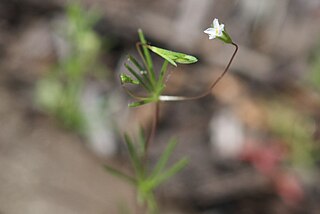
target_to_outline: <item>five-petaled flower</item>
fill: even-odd
[[[223,35],[224,28],[224,24],[219,24],[218,18],[217,20],[216,17],[213,21],[212,27],[208,28],[203,32],[209,35],[209,39],[215,39],[217,37],[222,37]]]

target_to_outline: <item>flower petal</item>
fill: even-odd
[[[219,28],[221,31],[224,31],[224,24],[221,24]]]
[[[213,28],[209,28],[205,30],[204,33],[209,34],[214,34],[215,33],[215,29]]]
[[[219,22],[217,18],[216,17],[213,21],[213,27],[215,28],[219,28]]]

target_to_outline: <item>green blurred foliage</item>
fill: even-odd
[[[319,159],[319,150],[313,136],[314,128],[314,120],[304,113],[292,107],[289,103],[279,101],[272,103],[269,107],[268,117],[269,119],[269,125],[272,133],[283,141],[288,146],[289,150],[287,157],[287,164],[293,167],[304,168],[313,168]]]
[[[310,72],[308,76],[307,77],[308,82],[312,82],[310,83],[318,90],[320,90],[320,40],[317,46],[316,45],[312,52],[310,60]]]
[[[133,170],[133,175],[128,175],[116,169],[109,166],[105,166],[106,170],[113,175],[127,182],[135,187],[137,191],[137,198],[138,202],[142,207],[146,207],[147,214],[152,214],[159,213],[157,202],[154,194],[155,190],[162,184],[186,167],[188,161],[186,158],[182,158],[171,166],[168,167],[168,162],[174,150],[177,145],[177,141],[173,139],[169,141],[165,149],[155,165],[152,169],[148,169],[147,154],[145,145],[147,140],[145,138],[142,129],[140,132],[138,143],[134,143],[132,139],[127,135],[125,135],[125,140],[128,150],[129,155]]]
[[[102,65],[98,62],[98,58],[101,52],[102,43],[97,34],[92,30],[99,17],[94,11],[86,11],[77,4],[74,3],[67,6],[66,11],[66,24],[63,29],[60,29],[60,34],[66,41],[69,47],[69,52],[67,57],[60,59],[49,74],[38,81],[36,88],[36,101],[42,109],[57,118],[67,128],[83,133],[86,127],[86,122],[83,116],[80,105],[81,94],[84,88],[85,80],[88,75],[100,75],[104,69]]]

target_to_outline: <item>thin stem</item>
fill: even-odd
[[[235,45],[235,50],[226,67],[219,77],[214,81],[206,91],[199,95],[191,97],[179,96],[168,96],[166,95],[160,96],[160,100],[163,101],[177,101],[194,100],[199,99],[204,97],[210,94],[212,90],[219,82],[224,76],[228,71],[238,51],[238,45],[235,43],[231,43],[234,47]]]
[[[158,102],[156,102],[155,107],[155,109],[153,121],[151,130],[145,145],[145,157],[146,155],[145,159],[147,159],[148,151],[150,145],[154,138],[155,133],[157,126],[159,118],[160,108],[160,103]]]
[[[232,62],[233,62],[235,56],[238,51],[238,49],[239,49],[237,44],[235,43],[233,43],[231,44],[235,46],[235,50],[227,66],[224,71],[218,78],[215,82],[213,82],[209,89],[211,91],[223,77],[226,74],[230,67]]]
[[[158,87],[162,87],[162,84],[164,84],[163,81],[165,77],[165,75],[167,71],[168,63],[170,63],[166,60],[165,59],[161,68],[158,82]]]

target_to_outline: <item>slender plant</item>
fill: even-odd
[[[145,208],[144,212],[150,214],[159,213],[154,194],[155,189],[174,175],[183,169],[187,164],[187,158],[182,158],[171,166],[167,167],[168,161],[172,154],[177,142],[176,140],[170,140],[156,164],[150,169],[148,158],[148,151],[155,134],[159,117],[160,105],[161,102],[172,101],[194,100],[202,98],[210,94],[213,89],[228,71],[233,60],[238,50],[238,45],[234,43],[229,35],[226,31],[223,24],[219,24],[218,19],[214,19],[212,26],[203,32],[209,35],[209,39],[219,39],[225,43],[233,45],[235,50],[225,69],[217,79],[213,80],[208,89],[194,97],[165,95],[163,93],[165,89],[165,81],[169,64],[176,66],[179,64],[190,64],[198,61],[196,57],[183,53],[176,52],[153,46],[147,42],[141,29],[138,30],[138,33],[140,41],[136,43],[136,48],[142,61],[140,62],[132,56],[128,55],[128,63],[124,64],[128,72],[120,74],[120,81],[126,93],[135,100],[128,105],[130,107],[136,107],[151,103],[155,104],[154,116],[151,130],[147,138],[142,130],[140,131],[138,143],[134,143],[132,139],[126,134],[124,136],[132,165],[133,171],[132,175],[127,174],[109,166],[105,166],[107,170],[114,175],[121,178],[131,184],[136,188],[138,201],[141,206]],[[152,52],[163,58],[163,62],[160,71],[156,72],[150,52]],[[130,84],[140,86],[144,94],[140,96],[125,86]],[[141,210],[136,212],[141,213]]]

